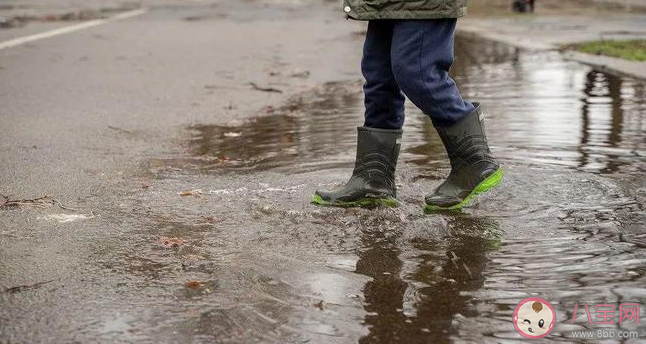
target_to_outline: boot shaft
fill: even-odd
[[[461,164],[477,164],[483,162],[495,163],[495,159],[491,153],[488,144],[486,136],[484,123],[485,119],[485,113],[482,107],[479,103],[474,103],[476,109],[460,121],[450,126],[442,127],[437,127],[436,129],[445,147],[453,169],[459,168]]]
[[[394,178],[394,174],[401,145],[402,129],[396,130],[361,127],[357,127],[358,133],[356,156],[355,162],[354,175],[369,172],[378,172],[385,175],[389,178]]]
[[[345,206],[372,206],[376,205],[397,206],[395,178],[394,174],[399,153],[402,130],[392,130],[358,127],[357,150],[354,171],[348,182],[342,187],[332,191],[317,190],[314,197],[313,202],[317,204]]]

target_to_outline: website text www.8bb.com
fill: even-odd
[[[607,329],[600,329],[596,330],[591,330],[571,331],[571,338],[590,339],[628,339],[639,338],[639,331],[627,331]]]

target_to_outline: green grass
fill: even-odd
[[[599,40],[570,45],[564,48],[569,49],[573,49],[585,53],[601,55],[615,57],[633,61],[646,61],[646,40]]]

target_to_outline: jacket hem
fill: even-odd
[[[467,14],[467,7],[462,7],[454,10],[444,12],[430,11],[379,11],[361,12],[353,11],[347,14],[347,18],[358,20],[379,20],[384,19],[407,20],[442,19],[449,19],[462,17]]]

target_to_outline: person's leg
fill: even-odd
[[[358,128],[357,149],[354,171],[350,179],[343,187],[330,191],[316,190],[312,203],[323,205],[342,206],[373,206],[378,205],[397,206],[395,179],[394,175],[400,147],[404,117],[404,98],[394,78],[390,61],[393,21],[369,21],[363,53],[362,72],[366,80],[364,85],[365,99],[365,119],[364,126]]]
[[[453,43],[456,23],[456,19],[436,19],[438,20],[396,21],[393,30],[392,51],[391,58],[395,77],[400,88],[409,99],[427,115],[431,118],[446,149],[451,163],[451,172],[445,181],[430,195],[425,198],[426,209],[430,211],[462,208],[477,194],[488,190],[500,182],[503,173],[489,149],[483,127],[484,113],[480,105],[463,100],[455,83],[447,73],[453,62]]]
[[[391,67],[391,47],[394,21],[389,20],[369,21],[369,23],[363,50],[363,55],[361,65],[362,73],[365,79],[365,83],[363,87],[365,96],[365,119],[364,126],[370,128],[393,129],[401,129],[404,123],[404,104],[405,100],[395,80]]]
[[[445,126],[454,124],[474,110],[474,106],[469,102],[463,100],[455,83],[448,73],[449,69],[453,63],[453,48],[456,19],[440,19],[438,20],[402,20],[396,22],[393,29],[392,52],[392,68],[398,84],[408,98],[424,113],[429,116],[436,126]]]

